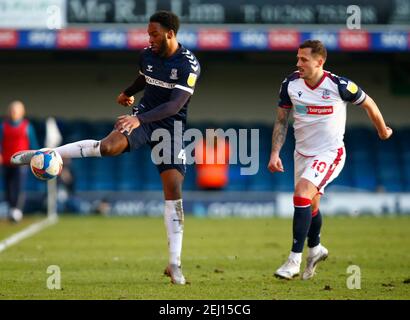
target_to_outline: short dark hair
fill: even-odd
[[[172,29],[176,35],[178,31],[180,24],[178,16],[172,12],[168,11],[158,11],[151,16],[149,22],[154,22],[158,23],[168,31]]]
[[[327,56],[327,52],[326,48],[321,41],[317,40],[305,40],[299,47],[300,49],[309,48],[311,48],[311,53],[314,54],[322,56],[326,61]]]

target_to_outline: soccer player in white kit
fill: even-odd
[[[320,197],[324,192],[324,188],[339,175],[345,163],[346,153],[343,140],[346,120],[346,106],[348,102],[362,107],[367,113],[382,140],[388,139],[392,134],[392,129],[386,126],[382,115],[374,100],[353,82],[346,78],[337,76],[323,69],[327,56],[327,50],[319,40],[308,40],[299,46],[297,54],[297,70],[285,79],[281,86],[280,93],[279,106],[273,131],[271,154],[268,169],[272,172],[285,172],[279,154],[285,141],[289,116],[292,112],[294,119],[294,131],[296,143],[294,155],[295,167],[294,213],[293,220],[293,239],[292,248],[287,261],[274,274],[280,278],[291,279],[299,275],[303,249],[306,237],[309,249],[305,270],[302,275],[302,279],[307,280],[314,276],[317,263],[326,259],[329,251],[320,242],[320,231],[322,223],[322,218],[319,209]]]

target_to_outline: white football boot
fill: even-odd
[[[185,285],[186,283],[185,277],[183,275],[181,266],[179,266],[175,264],[168,264],[164,272],[165,275],[171,278],[171,282],[174,284]]]
[[[22,150],[24,151],[19,151],[13,154],[10,161],[11,161],[11,164],[16,165],[26,165],[30,164],[30,161],[32,157],[33,157],[37,150]]]
[[[317,266],[317,264],[321,261],[325,261],[328,256],[328,250],[323,246],[319,244],[319,247],[316,253],[312,255],[310,253],[308,257],[307,256],[307,261],[305,269],[302,275],[302,279],[305,280],[311,279],[315,274],[315,270]]]
[[[295,261],[294,259],[288,258],[288,260],[274,273],[275,277],[276,277],[289,280],[299,275],[300,271],[300,262]]]

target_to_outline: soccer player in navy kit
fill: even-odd
[[[165,201],[165,211],[164,218],[168,237],[169,263],[164,273],[171,277],[172,283],[182,285],[186,282],[181,270],[181,257],[184,217],[182,201],[182,186],[186,169],[183,139],[189,101],[200,73],[200,65],[193,54],[178,43],[176,37],[179,27],[179,18],[173,13],[166,11],[159,11],[151,16],[147,29],[150,46],[141,52],[139,75],[132,85],[123,91],[117,98],[117,102],[124,106],[132,106],[134,102],[134,94],[144,89],[144,94],[138,104],[134,106],[132,115],[124,115],[119,117],[112,132],[105,138],[100,141],[92,140],[84,140],[68,144],[55,149],[64,158],[94,157],[119,155],[124,152],[138,148],[147,143],[152,149],[160,143],[150,138],[156,129],[168,131],[171,137],[162,150],[164,158],[168,155],[169,162],[157,163],[163,186]],[[15,164],[28,164],[34,152],[29,150],[15,154],[12,160]]]
[[[297,55],[297,70],[283,81],[280,91],[279,108],[277,108],[277,117],[272,136],[272,146],[270,159],[268,167],[271,172],[285,172],[279,155],[281,148],[285,141],[288,124],[288,119],[291,112],[294,118],[294,130],[296,143],[294,155],[295,169],[294,213],[293,220],[293,238],[292,249],[286,262],[275,272],[275,276],[287,279],[291,279],[299,274],[305,240],[307,237],[309,250],[305,269],[302,275],[302,279],[307,280],[314,276],[317,263],[327,258],[329,252],[320,242],[320,232],[322,224],[322,218],[319,208],[320,198],[326,186],[339,175],[345,162],[346,154],[343,141],[346,119],[346,106],[348,102],[361,106],[367,113],[381,140],[388,139],[393,133],[392,129],[387,126],[378,107],[371,97],[349,79],[337,76],[322,69],[327,57],[327,50],[319,40],[306,40],[299,48]]]

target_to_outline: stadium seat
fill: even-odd
[[[345,139],[347,154],[347,160],[344,168],[339,176],[329,187],[333,190],[346,190],[355,189],[369,191],[384,190],[388,192],[410,191],[410,127],[394,129],[394,138],[384,141],[380,141],[373,127],[354,126],[346,128]],[[162,190],[162,185],[157,168],[151,161],[149,147],[144,147],[138,150],[115,157],[99,159],[95,158],[79,159],[73,159],[71,167],[75,178],[75,191],[104,190],[131,191],[140,190]],[[248,191],[279,191],[292,192],[294,188],[294,170],[293,155],[295,144],[292,126],[289,126],[286,141],[282,148],[280,155],[285,168],[285,173],[270,173],[267,167],[270,155],[272,129],[271,125],[256,123],[239,123],[235,122],[219,124],[208,122],[189,123],[189,128],[198,128],[204,133],[207,128],[221,128],[225,131],[232,127],[239,137],[239,129],[259,129],[259,170],[256,175],[247,176],[239,174],[243,164],[230,164],[228,190]],[[62,133],[64,143],[85,139],[100,139],[107,135],[112,129],[113,121],[58,120],[58,125]],[[188,165],[184,185],[184,190],[198,190],[195,179],[196,175],[195,165]],[[26,187],[27,191],[45,191],[46,184],[36,179],[30,174],[27,180]],[[45,131],[45,120],[31,119],[35,128],[39,139],[39,144],[43,146]],[[247,143],[247,154],[250,155],[251,144]]]
[[[139,150],[131,152],[125,154],[116,157],[118,164],[117,168],[116,187],[117,190],[130,191],[141,190],[143,183],[142,172],[142,168],[140,165]]]
[[[402,168],[400,156],[400,147],[397,138],[393,138],[384,141],[377,138],[376,146],[375,151],[376,149],[376,158],[378,178],[379,188],[386,190],[384,191],[399,192],[403,190],[403,183]]]
[[[226,190],[231,191],[243,191],[247,190],[248,186],[248,184],[249,176],[245,175],[241,175],[240,171],[241,169],[241,165],[237,164],[231,164],[229,167],[229,182],[227,188],[226,186]]]
[[[153,191],[162,190],[162,184],[158,170],[156,166],[152,163],[151,156],[151,150],[148,146],[144,146],[138,150],[140,156],[139,159],[138,170],[141,170],[142,182],[142,187],[141,185],[142,190]]]
[[[117,168],[115,165],[115,157],[105,157],[103,158],[90,158],[91,167],[92,169],[90,173],[90,179],[94,190],[116,190],[116,172]]]

